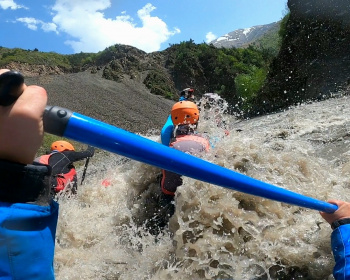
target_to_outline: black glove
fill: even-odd
[[[95,148],[91,146],[88,146],[87,151],[90,152],[91,156],[89,157],[93,157],[95,150]]]

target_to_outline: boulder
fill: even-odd
[[[320,100],[343,94],[347,94],[350,81],[350,0],[287,0],[290,13],[285,25],[284,36],[279,54],[273,62],[266,83],[260,93],[255,106],[255,114],[263,114],[273,112],[311,100]]]

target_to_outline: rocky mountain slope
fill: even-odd
[[[133,80],[126,76],[119,82],[108,80],[102,77],[102,71],[97,71],[95,74],[90,71],[55,75],[49,75],[26,77],[24,81],[28,84],[37,84],[46,88],[49,100],[47,104],[63,107],[82,114],[108,123],[132,132],[145,134],[150,130],[156,129],[161,129],[167,118],[174,102],[157,95],[151,94],[144,85]]]
[[[249,79],[254,76],[259,83],[263,82],[272,54],[265,55],[260,51],[252,48],[244,49],[219,49],[203,43],[198,45],[191,41],[173,45],[161,52],[156,52],[148,54],[131,46],[119,45],[114,45],[96,54],[77,54],[69,56],[26,50],[16,49],[0,50],[0,66],[19,71],[34,83],[47,87],[54,87],[50,91],[56,93],[57,104],[70,102],[80,109],[84,98],[79,97],[87,93],[79,93],[79,89],[83,87],[85,91],[89,92],[96,87],[95,83],[102,86],[102,92],[105,92],[105,82],[110,90],[107,97],[97,99],[96,95],[101,91],[95,88],[94,93],[87,94],[90,104],[82,107],[86,110],[95,106],[103,108],[91,111],[94,117],[97,111],[114,112],[113,102],[104,102],[103,99],[116,98],[117,94],[112,89],[121,87],[124,95],[132,95],[127,101],[134,104],[135,100],[141,101],[136,105],[143,104],[140,97],[131,97],[136,94],[141,97],[151,93],[153,98],[163,97],[168,99],[173,103],[179,98],[178,92],[184,88],[191,87],[196,88],[196,95],[199,99],[203,93],[217,92],[229,102],[234,105],[246,95],[245,88],[236,88],[236,79],[245,80],[244,84],[249,84]],[[161,104],[159,109],[153,109],[151,118],[158,118],[157,111],[165,111],[169,113],[169,108],[164,109]],[[64,82],[84,74],[90,75],[84,79],[79,78],[68,83]],[[107,122],[114,121],[109,117],[109,113],[103,113]],[[140,131],[146,130],[144,124]],[[260,88],[254,84],[255,90]],[[95,81],[91,77],[100,79]],[[73,104],[76,100],[80,104]],[[71,86],[75,90],[69,90]],[[135,117],[131,121],[135,122]]]
[[[186,87],[193,87],[197,89],[197,93],[216,92],[229,101],[232,106],[240,105],[241,100],[249,101],[241,106],[250,113],[250,117],[278,111],[302,102],[332,97],[340,92],[348,94],[349,90],[350,62],[350,2],[339,0],[328,1],[324,0],[288,0],[290,14],[281,21],[282,46],[276,58],[263,50],[259,51],[253,48],[224,48],[220,49],[204,44],[197,45],[190,41],[171,46],[163,51],[148,54],[130,46],[118,45],[112,46],[98,54],[78,54],[73,58],[80,63],[71,66],[72,57],[65,57],[60,66],[48,63],[59,59],[48,54],[26,53],[14,50],[0,57],[1,64],[23,72],[29,81],[44,86],[49,90],[50,104],[63,106],[116,125],[128,130],[144,132],[151,128],[160,129],[166,118],[179,90]],[[47,65],[5,64],[6,60],[14,57],[17,61],[19,56],[37,55]]]

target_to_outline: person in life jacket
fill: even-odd
[[[180,151],[191,154],[195,156],[200,156],[202,152],[206,152],[209,150],[210,146],[208,139],[203,135],[196,133],[199,119],[199,110],[196,104],[190,101],[180,101],[173,105],[171,112],[172,121],[175,126],[173,132],[173,136],[170,142],[169,147],[173,148]],[[176,191],[179,186],[182,185],[182,176],[173,172],[165,170],[162,170],[162,176],[160,181],[161,193],[159,202],[163,208],[162,218],[159,219],[158,226],[162,227],[166,226],[170,217],[174,214],[175,208],[173,203]]]
[[[333,213],[320,212],[321,216],[330,224],[332,229],[331,240],[331,245],[335,262],[335,265],[333,269],[333,275],[336,280],[343,280],[350,279],[350,203],[345,201],[337,200],[330,200],[327,202],[338,206],[338,209]]]
[[[43,124],[43,117],[47,101],[47,93],[45,89],[39,86],[25,84],[24,79],[19,72],[0,69],[0,178],[1,182],[0,199],[0,279],[39,279],[54,280],[54,250],[59,208],[59,204],[52,199],[49,187],[51,178],[49,166],[41,164],[33,164],[34,157],[42,143],[44,133]]]
[[[54,194],[58,193],[62,191],[69,185],[72,193],[75,194],[77,189],[77,173],[75,167],[72,163],[88,158],[93,157],[94,153],[94,148],[90,146],[84,151],[76,152],[72,144],[66,141],[59,140],[52,143],[51,147],[51,151],[49,154],[43,155],[35,159],[35,162],[48,165],[52,168],[52,177],[54,177],[54,180],[52,180],[51,189]]]
[[[194,89],[190,88],[185,88],[187,89],[183,89],[180,93],[180,96],[179,101],[190,101],[194,102]]]
[[[164,145],[168,146],[170,142],[171,136],[172,133],[174,129],[174,125],[170,114],[168,117],[168,118],[161,131],[161,143]],[[180,96],[179,101],[190,101],[194,102],[194,89],[190,88],[185,88],[187,89],[183,89],[180,93]]]

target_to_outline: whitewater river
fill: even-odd
[[[106,153],[106,155],[92,158],[85,180],[76,198],[60,197],[60,212],[56,243],[55,266],[57,279],[119,279],[123,280],[146,279],[333,279],[331,275],[334,263],[330,246],[331,228],[321,217],[317,211],[257,197],[185,177],[176,195],[176,212],[170,221],[169,228],[156,237],[143,225],[154,205],[151,194],[158,191],[157,177],[161,171],[157,168],[116,155]],[[303,105],[284,112],[241,122],[232,117],[225,117],[231,134],[225,136],[224,131],[216,126],[214,118],[202,119],[198,130],[210,134],[215,147],[205,156],[206,160],[271,184],[324,201],[335,199],[350,200],[350,109],[348,96],[316,103]],[[160,143],[159,130],[144,136]],[[80,179],[83,170],[78,170]]]

